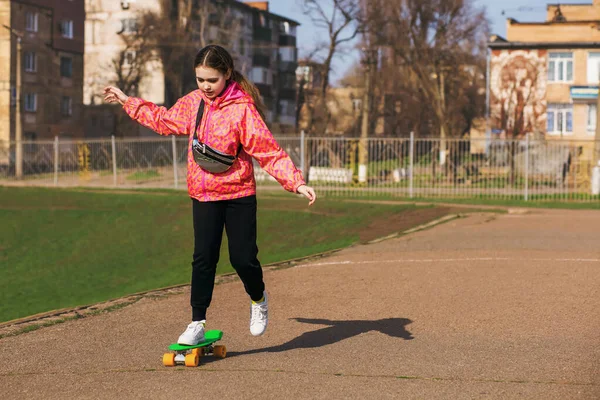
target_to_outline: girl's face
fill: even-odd
[[[212,68],[199,65],[195,70],[196,74],[196,78],[199,89],[203,91],[207,98],[213,100],[222,92],[226,85],[227,81],[231,76],[231,73],[224,74],[217,70]]]

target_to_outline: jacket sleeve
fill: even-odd
[[[281,148],[274,138],[258,112],[254,104],[247,104],[243,113],[239,128],[240,132],[240,141],[243,147],[244,151],[257,160],[262,169],[263,169],[277,180],[285,190],[295,193],[297,192],[298,187],[305,184],[302,174],[295,166],[288,154]]]
[[[190,113],[189,101],[186,101],[185,97],[180,99],[169,109],[144,100],[140,98],[130,97],[123,106],[124,111],[135,121],[161,135],[185,135],[189,134],[187,124]]]

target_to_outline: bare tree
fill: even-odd
[[[367,10],[373,10],[365,15],[364,22],[372,33],[376,45],[388,49],[389,61],[399,69],[407,70],[404,74],[412,79],[414,84],[412,89],[421,97],[430,108],[440,135],[440,161],[444,162],[447,149],[446,138],[459,136],[465,129],[457,123],[455,115],[463,115],[465,71],[472,67],[481,68],[488,29],[488,25],[484,11],[475,8],[472,0],[367,0],[371,6]]]
[[[320,86],[313,91],[312,105],[310,112],[311,127],[309,131],[314,132],[324,131],[329,117],[326,106],[327,90],[330,84],[330,74],[334,58],[346,50],[344,46],[356,38],[360,31],[358,20],[360,9],[360,0],[299,0],[305,14],[309,16],[316,28],[321,29],[327,32],[327,41],[320,42],[310,53],[308,59],[321,65],[321,78]]]
[[[139,21],[135,26],[128,27],[127,31],[123,30],[120,35],[123,45],[121,49],[110,62],[110,68],[114,74],[111,84],[120,88],[126,93],[132,96],[139,96],[140,92],[140,84],[150,73],[153,61],[157,60],[157,55],[153,48],[153,42],[151,38],[151,34],[154,27],[144,14],[140,14],[136,20]],[[110,106],[112,110],[113,131],[112,134],[119,136],[125,129],[130,129],[134,126],[128,117],[114,107]]]
[[[115,74],[114,84],[126,93],[135,96],[139,96],[139,87],[142,80],[149,75],[149,63],[157,59],[157,55],[153,49],[151,37],[151,33],[154,28],[152,25],[145,21],[146,16],[142,15],[140,17],[141,22],[136,30],[130,34],[122,34],[123,47],[111,61],[112,67]]]

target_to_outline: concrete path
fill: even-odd
[[[222,360],[205,358],[199,368],[166,368],[161,365],[162,352],[183,330],[189,319],[188,293],[159,298],[147,298],[118,311],[64,323],[0,341],[0,399],[12,399],[398,399],[600,399],[600,212],[535,210],[525,214],[476,214],[396,239],[345,250],[333,256],[293,268],[265,273],[271,301],[269,331],[261,338],[251,337],[248,330],[249,304],[239,280],[217,286],[209,317],[209,328],[223,329],[229,357]]]

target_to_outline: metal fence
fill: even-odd
[[[576,141],[477,139],[415,139],[412,135],[408,138],[373,138],[365,139],[329,137],[318,138],[300,135],[276,137],[279,143],[288,153],[320,195],[367,196],[388,196],[412,198],[461,198],[482,197],[497,199],[600,201],[600,167],[595,162],[599,146],[593,141]],[[22,141],[18,147],[16,142],[0,142],[0,185],[73,186],[167,188],[185,188],[187,148],[187,137],[149,138],[89,140]],[[278,184],[255,164],[257,184],[262,188],[277,188]]]

